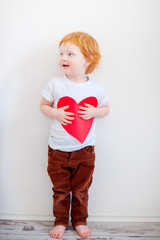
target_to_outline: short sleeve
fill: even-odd
[[[55,84],[54,79],[51,79],[47,84],[43,90],[42,91],[42,95],[46,100],[50,102],[54,102],[54,94]]]
[[[99,96],[98,107],[100,107],[105,106],[108,102],[109,100],[104,89],[101,87],[99,89]]]

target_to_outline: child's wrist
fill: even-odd
[[[51,114],[53,119],[56,119],[57,117],[57,109],[53,108],[52,109]]]
[[[93,111],[92,115],[94,119],[96,117],[97,115],[98,110],[97,112],[98,108],[94,108]]]

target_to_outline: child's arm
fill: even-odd
[[[65,106],[61,108],[57,109],[53,108],[53,102],[50,102],[48,101],[44,98],[43,97],[41,101],[40,108],[41,112],[46,116],[50,118],[53,118],[59,121],[60,121],[60,123],[64,125],[70,124],[73,122],[70,120],[74,120],[74,118],[69,116],[74,115],[74,113],[64,111],[69,108],[69,106]]]
[[[79,117],[84,118],[82,119],[87,120],[91,118],[101,118],[107,115],[109,112],[110,111],[109,104],[106,104],[106,105],[102,107],[96,108],[93,106],[89,104],[85,103],[85,105],[84,103],[85,107],[80,107],[78,108],[82,110],[78,111],[79,115],[80,113]]]

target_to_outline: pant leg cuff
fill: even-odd
[[[86,220],[84,221],[78,221],[74,222],[73,220],[72,225],[74,227],[81,225],[87,225],[87,221]]]
[[[68,226],[68,222],[60,221],[55,221],[54,224],[54,226],[58,226],[59,225],[63,226],[67,228]]]

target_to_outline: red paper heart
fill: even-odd
[[[78,111],[80,106],[84,106],[84,103],[87,103],[95,107],[97,107],[98,103],[97,98],[93,97],[88,97],[84,99],[79,103],[77,105],[77,103],[73,98],[66,96],[61,98],[60,98],[57,105],[57,108],[60,108],[69,105],[69,108],[65,111],[74,113],[74,120],[72,120],[72,124],[64,125],[61,126],[70,134],[70,135],[74,137],[81,143],[83,143],[87,136],[91,128],[93,122],[93,118],[89,119],[90,120],[85,120],[79,117],[78,113],[76,112]]]

